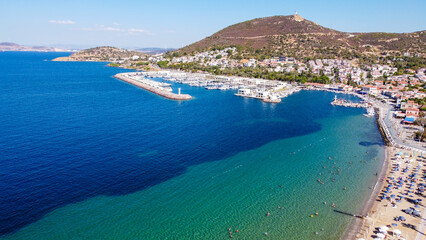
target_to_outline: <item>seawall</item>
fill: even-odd
[[[123,81],[144,89],[151,92],[168,99],[175,100],[188,100],[193,99],[191,98],[193,97],[188,94],[177,94],[156,88],[143,83],[132,79],[127,77],[122,73],[120,73],[113,76],[116,78]]]
[[[387,146],[391,146],[392,145],[390,139],[389,140],[390,136],[386,133],[388,133],[387,128],[384,122],[384,121],[381,120],[381,116],[380,115],[381,113],[379,108],[375,108],[376,113],[376,121],[380,132],[384,141]]]

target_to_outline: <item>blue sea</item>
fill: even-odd
[[[113,78],[116,73],[129,71],[93,62],[54,62],[49,60],[69,53],[1,52],[0,60],[0,239],[229,239],[231,234],[234,239],[340,239],[350,223],[351,217],[337,212],[359,213],[371,190],[384,159],[384,147],[375,119],[363,116],[364,109],[347,108],[329,105],[336,94],[319,91],[302,91],[285,98],[278,105],[234,96],[234,91],[209,90],[173,83],[173,89],[178,87],[195,98],[189,101],[176,101],[168,100]],[[338,94],[338,97],[356,100],[351,96]]]

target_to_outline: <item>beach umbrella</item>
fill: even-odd
[[[377,236],[377,237],[381,239],[385,238],[385,235],[383,233],[379,233],[375,235]]]
[[[396,223],[392,223],[391,225],[396,227],[398,225]]]
[[[391,195],[391,198],[395,198],[395,195]]]
[[[401,231],[397,229],[396,229],[392,232],[398,235],[402,234],[401,233]]]
[[[398,218],[401,220],[406,220],[405,217],[401,216]]]
[[[416,204],[415,208],[419,208],[418,204],[417,206]]]
[[[384,225],[380,227],[379,230],[381,232],[385,232],[385,233],[390,229],[385,225]]]

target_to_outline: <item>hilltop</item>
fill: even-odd
[[[25,46],[10,42],[4,42],[0,43],[0,51],[27,51],[46,52],[64,52],[68,50],[58,48],[42,46]]]
[[[288,16],[278,16],[259,18],[247,21],[229,26],[206,38],[178,50],[174,51],[175,55],[186,54],[208,50],[215,48],[222,48],[232,46],[236,46],[244,50],[249,55],[254,53],[267,55],[271,56],[275,55],[289,56],[299,58],[344,58],[349,59],[367,56],[390,55],[401,55],[409,53],[413,55],[426,56],[426,31],[422,31],[410,33],[352,33],[342,32],[321,26],[314,22],[305,19],[299,15],[292,15]]]
[[[52,60],[55,61],[98,61],[115,62],[119,62],[123,60],[133,59],[135,60],[140,58],[144,58],[148,55],[137,51],[130,51],[125,49],[107,46],[103,46],[101,47],[97,47],[84,50],[74,53],[67,57],[59,57]]]

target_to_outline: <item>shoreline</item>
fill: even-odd
[[[380,171],[373,189],[369,196],[367,198],[361,210],[360,214],[363,218],[355,218],[351,220],[348,227],[343,235],[340,239],[344,240],[349,239],[355,239],[360,232],[364,224],[365,217],[370,215],[371,210],[372,210],[377,198],[378,198],[384,184],[385,180],[388,176],[390,168],[390,152],[392,147],[385,145],[385,149],[384,160]]]
[[[369,216],[372,215],[374,207],[376,206],[376,200],[379,196],[384,184],[385,180],[389,177],[391,168],[391,164],[392,150],[393,146],[385,129],[389,126],[381,126],[386,123],[380,121],[382,116],[381,115],[380,106],[373,106],[377,114],[376,119],[377,128],[379,131],[383,139],[385,149],[383,163],[379,174],[375,183],[372,191],[365,201],[361,209],[360,214],[363,218],[355,218],[350,221],[349,225],[340,239],[344,240],[349,239],[357,239],[361,232]],[[366,100],[357,94],[351,94],[363,100]]]
[[[133,85],[146,90],[162,97],[173,100],[188,100],[193,99],[191,98],[193,97],[188,94],[177,94],[162,90],[155,88],[141,82],[132,79],[125,76],[124,77],[125,73],[121,73],[114,75],[115,78]]]

